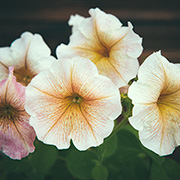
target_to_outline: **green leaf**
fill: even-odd
[[[3,158],[2,160],[0,155],[0,179],[2,180],[6,180],[6,171],[5,173],[4,168],[3,165],[4,167],[3,162]]]
[[[66,162],[59,160],[58,160],[51,168],[45,178],[45,180],[72,180],[74,179],[68,170],[66,166]]]
[[[138,137],[138,131],[133,128],[130,124],[127,124],[121,129],[124,130],[128,131],[136,136],[137,139]]]
[[[143,150],[142,153],[144,153],[148,156],[154,160],[152,161],[154,161],[160,165],[165,161],[165,158],[160,156],[148,149],[143,146],[139,140],[138,134],[136,130],[129,124],[125,125],[127,126],[124,126],[122,130],[126,130],[133,134],[134,135],[136,135],[134,136],[136,137],[131,137],[131,141],[129,142],[133,142],[132,141],[137,144],[139,144],[139,147]],[[128,153],[130,153],[129,156],[131,156],[131,153],[129,152],[124,152],[128,157]],[[127,135],[127,139],[129,137],[130,140],[130,136],[132,135]],[[139,153],[141,151],[138,147],[139,151],[138,149]],[[137,139],[135,140],[134,138],[135,138]],[[126,151],[125,148],[124,151]]]
[[[170,180],[167,175],[164,169],[162,168],[164,167],[162,167],[153,161],[152,162],[151,171],[150,180],[158,180],[156,179],[161,180]]]
[[[93,168],[92,172],[92,176],[94,180],[107,180],[108,178],[108,172],[107,168],[102,165],[97,165]]]
[[[123,150],[124,153],[124,150],[130,150],[135,151],[142,152],[140,144],[138,140],[134,134],[133,134],[129,131],[123,129],[118,132],[118,136],[119,150]]]
[[[116,179],[129,180],[135,179],[140,180],[144,180],[148,179],[149,174],[148,173],[148,167],[144,164],[147,162],[145,162],[146,160],[141,158],[137,156],[134,156],[127,160],[126,160],[122,158],[121,159],[119,163],[119,171],[118,178]],[[121,156],[123,156],[122,154]]]
[[[153,159],[153,162],[154,160],[157,164],[162,165],[164,163],[165,159],[165,157],[162,157],[155,153],[150,150],[149,150],[146,148],[142,146],[143,147],[141,147],[144,152],[151,158]]]
[[[24,178],[25,179],[42,180],[44,177],[48,172],[55,162],[57,157],[57,149],[53,146],[46,145],[38,141],[36,141],[35,144],[36,147],[35,152],[26,157],[21,160],[13,160],[8,158],[4,159],[4,168],[8,175],[14,177],[19,176]]]
[[[27,176],[33,178],[39,179],[43,179],[46,174],[49,170],[54,164],[57,158],[57,149],[53,146],[47,145],[42,143],[38,141],[36,141],[36,148],[35,153],[28,157],[28,161],[25,163],[30,163],[32,169],[31,173],[28,169],[28,171],[26,171]]]
[[[163,164],[161,165],[157,164],[154,160],[152,163],[151,170],[150,180],[179,180],[180,178],[180,165],[174,161],[170,159],[166,158]]]
[[[150,162],[149,159],[143,151],[142,152],[141,146],[137,138],[133,133],[128,130],[122,128],[117,134],[118,138],[118,147],[116,151],[113,156],[103,163],[105,164],[109,171],[109,179],[118,180],[130,180],[134,179],[143,180],[148,178],[148,170]]]
[[[106,139],[105,140],[103,144],[96,148],[102,159],[103,160],[105,158],[109,157],[114,154],[117,149],[118,141],[117,135],[115,134],[112,135]]]
[[[169,178],[170,179],[171,179],[175,180],[180,179],[180,165],[175,161],[171,159],[166,158],[165,161],[162,166],[164,168],[166,173]]]
[[[74,148],[72,148],[67,157],[67,167],[70,173],[75,177],[79,179],[91,179],[92,177],[92,173],[91,175],[92,170],[95,165],[95,162],[94,162],[96,158],[95,154],[94,154],[90,151],[79,151]]]

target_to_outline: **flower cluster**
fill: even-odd
[[[133,110],[133,115],[129,119],[130,124],[139,131],[139,138],[143,145],[160,155],[166,155],[172,153],[175,147],[180,144],[180,79],[179,65],[170,63],[162,56],[160,52],[156,52],[149,56],[139,68],[139,63],[137,58],[141,55],[143,49],[142,44],[142,38],[134,32],[132,24],[128,21],[128,26],[123,26],[119,19],[96,8],[89,10],[90,17],[86,18],[79,15],[71,16],[68,24],[72,27],[72,33],[70,37],[70,41],[68,45],[60,44],[56,51],[57,59],[51,55],[51,51],[39,34],[32,34],[28,32],[23,33],[20,38],[14,41],[10,47],[0,47],[0,147],[2,152],[13,159],[20,159],[33,152],[35,148],[33,144],[35,137],[47,144],[55,145],[59,149],[65,149],[69,148],[71,139],[77,150],[85,150],[91,147],[96,147],[103,143],[104,138],[108,137],[113,132],[114,124],[114,120],[122,113],[121,98],[120,93],[126,93],[131,98],[134,105]],[[129,81],[138,76],[138,80],[129,86]]]

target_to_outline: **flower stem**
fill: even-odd
[[[128,117],[126,116],[125,116],[122,121],[118,124],[117,123],[117,127],[116,125],[113,132],[114,134],[117,133],[123,126],[124,128],[124,126],[127,122],[128,121]]]

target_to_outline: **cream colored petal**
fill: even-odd
[[[119,39],[115,44],[112,49],[112,51],[120,51],[122,55],[124,54],[132,58],[138,58],[141,54],[143,50],[142,43],[142,38],[137,34],[133,31],[133,27],[131,23],[129,21],[128,23],[128,27],[123,27],[119,30],[119,34],[123,34],[123,28],[127,28],[126,29],[125,33],[122,38],[119,38]]]
[[[109,61],[114,70],[113,69],[112,73],[116,74],[117,78],[109,77],[118,87],[123,87],[121,86],[127,85],[130,80],[136,77],[139,67],[139,63],[137,59],[135,58],[127,57],[127,55],[123,55],[120,53],[112,52],[110,55]]]
[[[114,111],[112,112],[116,115],[115,116],[108,114],[109,118],[115,119],[121,113],[120,96],[118,88],[114,85],[110,79],[104,76],[99,75],[96,66],[90,61],[86,59],[78,57],[77,57],[73,59],[74,63],[73,62],[72,77],[72,83],[73,91],[78,94],[82,97],[85,104],[90,101],[90,102],[94,104],[91,106],[95,106],[96,109],[98,105],[100,109],[100,105],[98,102],[103,104],[100,104],[103,105],[105,109],[109,109],[109,111]],[[111,105],[112,109],[110,107]],[[95,105],[98,104],[97,106]]]
[[[54,76],[51,71],[45,71],[38,74],[31,82],[26,88],[26,103],[25,108],[27,112],[31,115],[30,123],[34,128],[36,132],[38,139],[44,142],[49,144],[53,144],[60,148],[64,149],[69,147],[69,140],[65,136],[65,132],[61,130],[59,126],[62,128],[66,128],[61,120],[62,117],[68,108],[70,102],[67,97],[72,93],[71,86],[68,92],[69,85],[72,85],[69,81],[64,75],[62,71],[68,71],[64,65],[64,69],[59,68],[59,72],[62,72],[62,76],[60,76],[61,73],[56,72],[56,70],[52,71],[58,76]],[[54,68],[58,68],[57,67],[55,62]],[[67,130],[70,126],[67,126]],[[58,146],[60,142],[61,146]],[[59,121],[61,122],[59,125]]]
[[[17,39],[12,43],[10,47],[6,48],[1,48],[0,51],[0,55],[1,59],[0,66],[4,66],[4,69],[10,67],[10,66],[14,66],[15,70],[15,72],[18,72],[18,70],[27,69],[34,75],[50,67],[52,63],[55,59],[54,57],[50,56],[51,51],[42,38],[38,33],[34,35],[29,32],[24,32],[21,36],[21,37]]]
[[[180,115],[178,111],[176,110],[171,111],[173,110],[168,111],[168,109],[162,111],[162,109],[160,108],[155,104],[151,105],[137,105],[135,106],[135,110],[133,112],[133,117],[129,118],[129,121],[133,127],[139,130],[139,137],[141,142],[144,146],[160,155],[166,155],[171,154],[176,146],[178,145],[177,142],[179,142],[179,137],[176,136],[179,135],[180,126],[180,122],[176,120],[179,119]]]
[[[175,92],[180,90],[180,80],[179,65],[177,64],[169,63],[167,59],[166,58],[162,56],[160,52],[156,52],[158,53],[155,53],[156,58],[159,60],[162,65],[166,79],[165,80],[165,84],[163,90],[161,94],[171,94]]]
[[[100,32],[107,32],[107,31],[111,32],[115,30],[120,28],[122,25],[118,18],[117,18],[114,16],[110,14],[107,14],[99,9],[100,8],[94,8],[96,9],[91,9],[90,8],[89,13],[93,19],[94,23],[96,23],[97,28],[99,29],[96,29]]]
[[[51,56],[50,57],[51,51],[50,49],[44,41],[41,35],[37,34],[34,34],[33,38],[31,40],[27,54],[26,65],[29,70],[35,74],[36,74],[44,70],[48,69],[55,60],[55,58]]]
[[[77,51],[72,48],[62,43],[63,44],[58,45],[56,49],[56,55],[58,59],[63,59],[68,57],[69,58],[74,58],[72,57],[77,56],[76,52]]]
[[[71,95],[72,91],[71,80],[71,73],[70,68],[71,70],[71,65],[68,60],[63,62],[61,61],[63,60],[58,60],[60,61],[55,61],[52,65],[50,70],[48,71],[44,71],[38,74],[38,76],[33,78],[30,85],[28,86],[27,87],[27,96],[28,94],[33,96],[33,88],[35,92],[35,88],[39,94],[43,93],[43,96],[49,95],[56,98],[60,98],[61,99]]]
[[[86,19],[85,19],[79,28],[78,31],[74,32],[70,37],[70,42],[67,47],[67,45],[61,44],[57,47],[56,52],[57,56],[59,59],[64,58],[72,58],[75,56],[80,56],[86,58],[98,58],[95,56],[100,54],[97,54],[102,52],[102,50],[101,45],[98,40],[95,32],[94,32],[92,19],[88,18]]]
[[[137,81],[139,82],[133,82],[133,84],[129,86],[128,95],[130,99],[131,97],[133,105],[134,104],[142,104],[147,105],[152,103],[156,103],[159,97],[160,93],[162,89],[162,87],[163,81],[161,85],[161,81],[159,78],[160,82],[158,84],[157,80],[154,84],[147,84],[143,82]],[[151,79],[148,80],[151,81]]]
[[[33,34],[29,32],[24,32],[21,36],[21,37],[17,39],[12,43],[10,47],[11,53],[11,58],[9,62],[7,64],[8,68],[10,66],[14,66],[15,70],[18,69],[20,69],[24,67],[25,65],[26,67],[26,61],[29,48],[31,41],[33,37]]]
[[[92,39],[96,40],[96,32],[94,28],[94,23],[92,18],[90,17],[86,18],[82,21],[82,22],[78,28],[78,31],[75,31],[75,33],[72,33],[74,34],[70,36],[70,43],[68,43],[72,46],[74,46],[75,43],[76,47],[79,43],[80,42],[74,42],[74,41],[77,36],[78,32],[87,40],[93,41],[92,40]],[[81,43],[83,41],[79,39]]]
[[[147,58],[141,66],[138,73],[138,82],[134,82],[130,87],[129,89],[128,96],[132,99],[133,103],[133,104],[140,103],[152,103],[157,102],[158,99],[160,94],[164,87],[165,83],[165,73],[164,69],[162,65],[162,62],[158,60],[155,53],[154,53]]]
[[[158,111],[159,115],[159,117],[157,116],[159,122],[157,123],[156,127],[154,126],[155,127],[146,126],[142,132],[140,131],[139,133],[141,142],[147,147],[160,155],[166,155],[170,154],[174,151],[175,147],[179,145],[179,137],[178,137],[180,129],[180,123],[179,118],[180,120],[180,115],[179,110],[166,106],[167,107],[159,107]],[[161,109],[165,108],[164,109],[164,110]]]
[[[157,119],[157,116],[155,112],[154,114],[151,112],[155,111],[156,112],[158,108],[156,103],[151,103],[153,104],[143,104],[145,105],[140,104],[136,104],[133,108],[133,116],[129,118],[129,121],[132,126],[137,130],[143,130],[143,129],[145,125],[145,124],[149,124],[150,125],[155,126],[156,123],[158,123],[154,120],[152,119]]]
[[[162,55],[161,57],[160,51],[149,56],[141,66],[138,73],[138,81],[137,83],[135,82],[130,86],[128,95],[132,100],[133,98],[133,103],[146,103],[157,102],[157,101],[161,92],[163,94],[168,94],[176,91],[179,89],[180,83],[179,78],[180,80],[179,67],[174,64],[169,63]]]
[[[69,111],[69,105],[62,101],[57,102],[56,100],[51,97],[48,98],[44,99],[45,100],[40,102],[43,103],[43,106],[37,107],[33,109],[31,106],[26,106],[26,109],[31,108],[31,111],[28,112],[34,111],[32,114],[30,119],[30,123],[34,128],[36,132],[38,139],[48,144],[52,144],[57,146],[60,149],[68,148],[70,144],[70,138],[67,136],[70,134],[71,128],[71,121],[67,120],[65,114],[66,116]]]
[[[90,111],[85,108],[88,108],[85,106],[80,107],[76,107],[74,117],[75,121],[76,120],[73,124],[73,129],[70,135],[70,138],[71,136],[73,142],[77,149],[81,150],[85,150],[89,148],[90,147],[97,146],[103,143],[103,139],[108,136],[109,136],[113,129],[114,123],[113,121],[108,119],[108,117],[105,119],[103,119],[101,115],[100,117],[99,115],[98,120],[96,116],[94,117],[86,111]],[[98,111],[97,108],[96,111]]]
[[[97,8],[95,9],[90,9],[90,14],[93,20],[94,28],[96,35],[102,46],[105,46],[109,48],[109,49],[115,44],[121,40],[126,34],[128,30],[128,28],[126,27],[122,27],[122,25],[118,18],[110,14],[106,14],[106,13]]]
[[[0,73],[1,71],[0,76],[0,81],[2,81],[2,80],[7,78],[9,73],[8,69],[9,63],[9,62],[13,62],[12,61],[10,54],[11,52],[9,47],[2,47],[4,48],[0,48]]]
[[[82,22],[85,18],[77,14],[75,15],[71,15],[69,20],[68,23],[71,27],[72,25],[72,33],[74,33],[79,27]]]
[[[90,93],[93,88],[92,84],[96,85],[95,86],[94,88],[98,88],[99,86],[99,85],[103,87],[104,83],[102,82],[99,84],[98,85],[99,82],[96,83],[96,81],[97,75],[99,79],[99,76],[98,71],[96,67],[90,60],[80,57],[75,57],[74,59],[73,57],[72,66],[73,68],[71,69],[72,77],[72,87],[74,92],[77,93],[83,97],[87,96],[85,95],[89,93]],[[103,81],[105,80],[102,77]],[[98,94],[95,95],[98,96]],[[114,85],[113,86],[114,88]]]

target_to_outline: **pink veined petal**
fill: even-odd
[[[75,110],[75,114],[76,112],[74,119],[76,119],[76,121],[77,122],[73,123],[73,129],[71,132],[70,137],[71,137],[73,142],[77,149],[81,150],[85,150],[93,146],[97,146],[103,143],[103,139],[108,136],[109,136],[112,131],[114,126],[114,122],[110,120],[106,119],[101,118],[103,117],[97,117],[99,118],[98,120],[90,114],[84,109],[80,107],[77,107]]]
[[[1,150],[8,156],[13,159],[22,159],[22,158],[27,156],[28,154],[33,152],[35,148],[33,144],[34,141],[36,136],[33,128],[29,125],[28,120],[29,120],[29,116],[25,111],[23,116],[22,114],[21,117],[23,119],[18,119],[17,122],[11,122],[7,124],[5,123],[0,125],[0,142]]]
[[[0,147],[3,152],[7,155],[13,159],[20,159],[26,156],[31,152],[33,152],[35,148],[33,144],[33,143],[35,139],[36,135],[33,128],[29,125],[29,115],[25,112],[24,108],[25,100],[25,87],[18,83],[17,83],[15,78],[13,75],[13,67],[9,67],[9,75],[8,79],[1,81],[0,86],[1,108],[3,108],[3,106],[9,105],[14,108],[18,111],[18,116],[14,117],[13,118],[13,119],[8,120],[4,119],[0,119],[1,120],[0,127]]]
[[[68,109],[68,105],[62,102],[60,106],[56,103],[48,103],[48,101],[52,102],[52,97],[49,97],[49,99],[45,99],[42,103],[45,105],[40,107],[42,111],[38,112],[40,111],[36,108],[33,115],[33,112],[32,115],[30,119],[30,123],[35,129],[38,139],[44,142],[44,143],[56,145],[59,149],[64,149],[69,147],[70,143],[70,139],[68,136],[70,132],[71,128],[71,122],[66,119],[63,119],[64,115]],[[26,106],[26,109],[31,108],[31,106]]]

